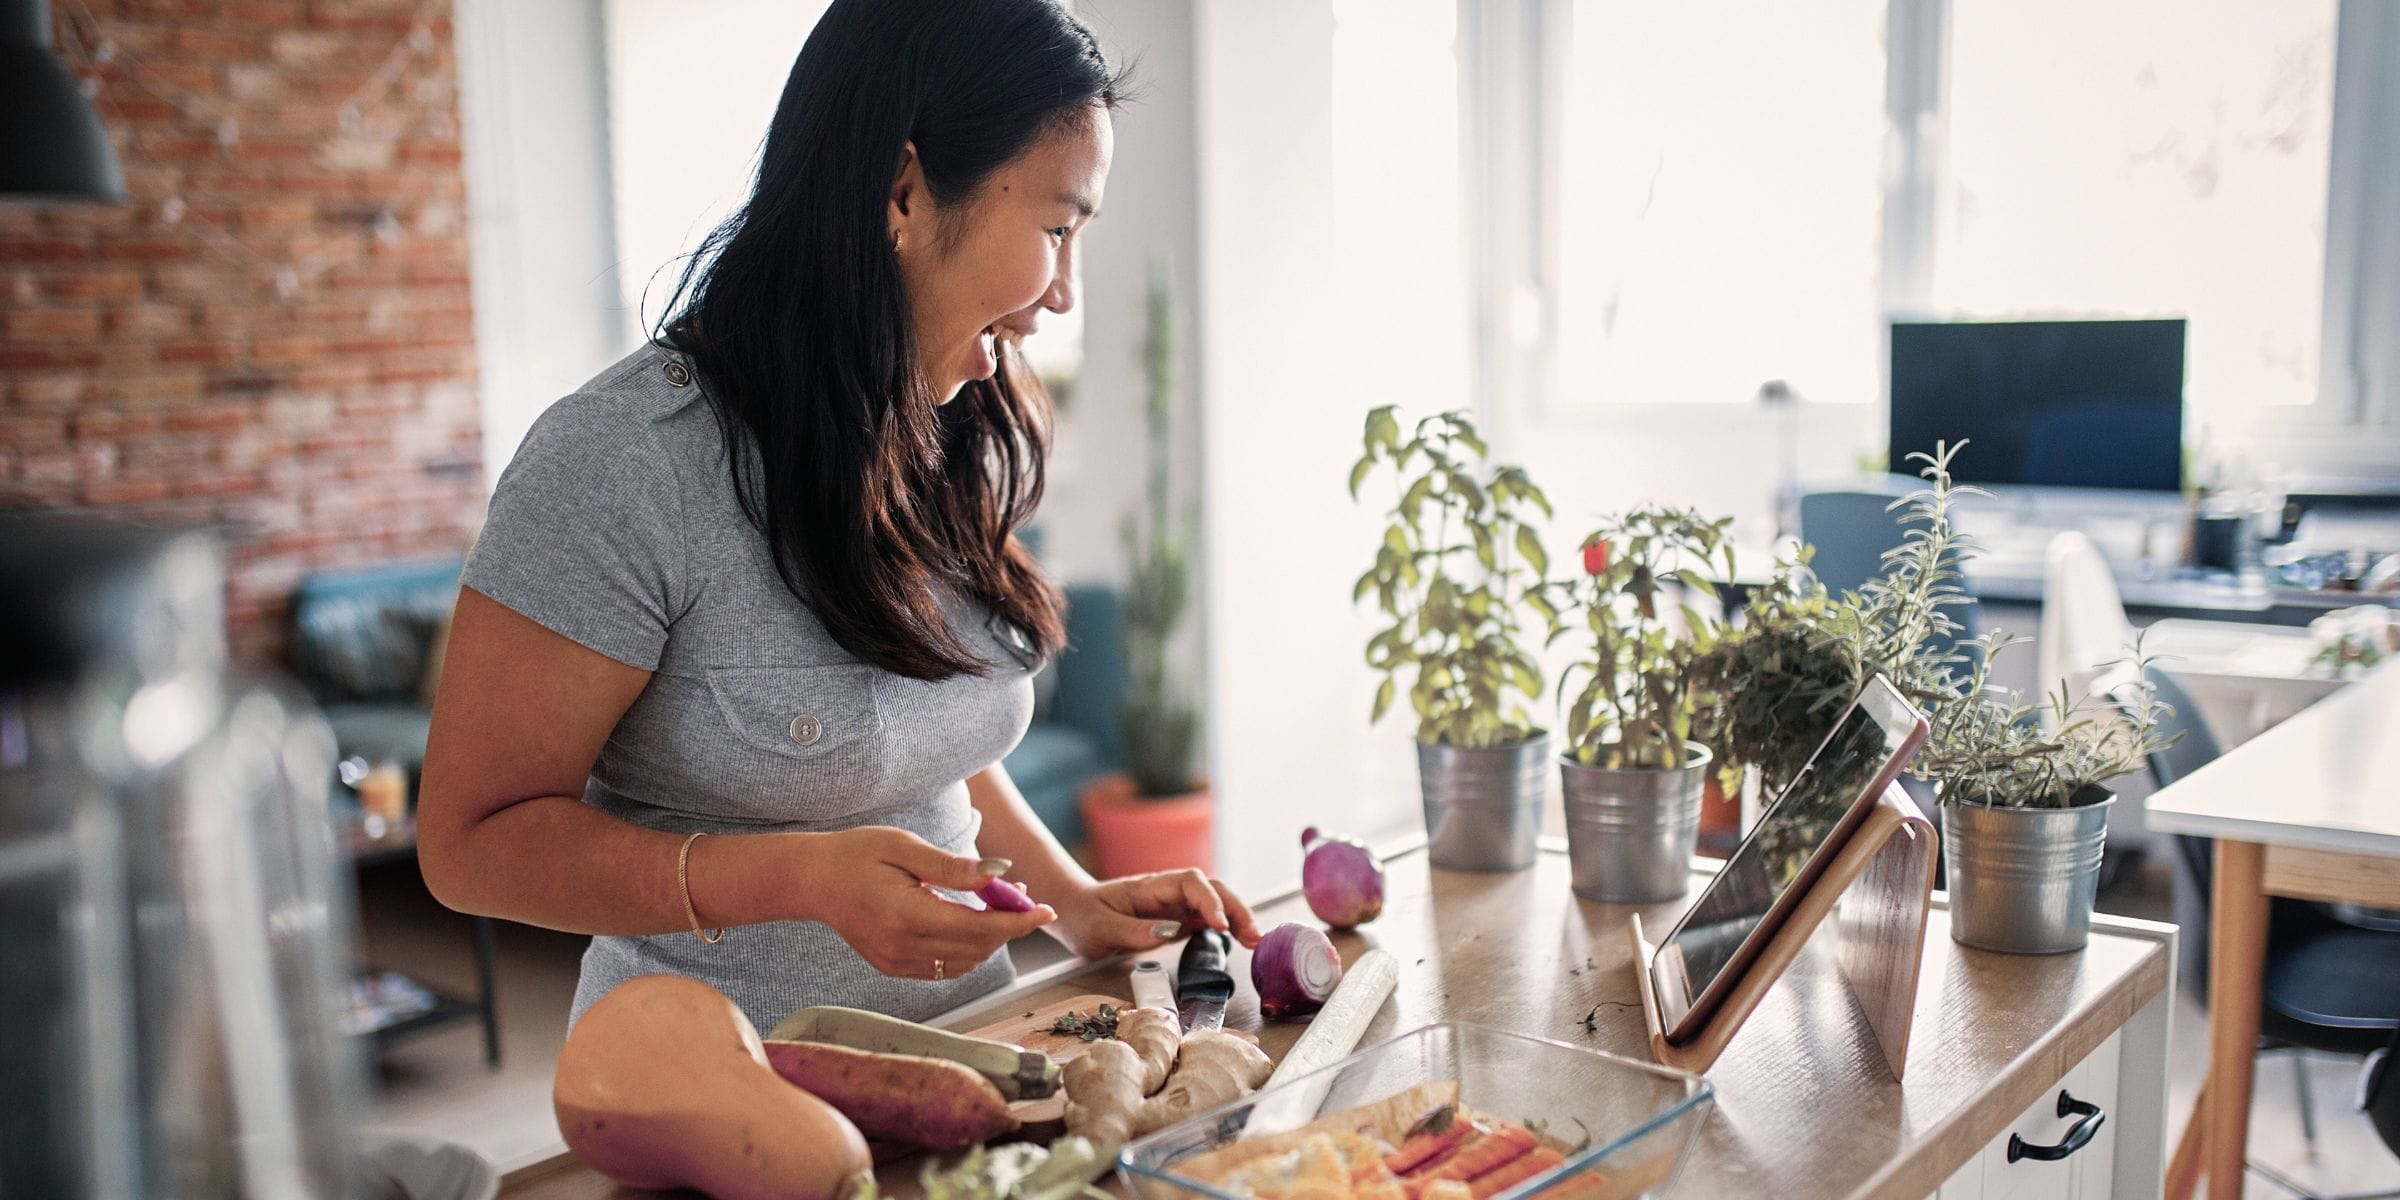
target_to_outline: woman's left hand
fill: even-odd
[[[1124,877],[1095,883],[1064,902],[1051,902],[1060,919],[1049,928],[1072,950],[1086,959],[1153,949],[1203,927],[1227,931],[1245,947],[1255,947],[1262,937],[1247,906],[1222,882],[1193,869]]]

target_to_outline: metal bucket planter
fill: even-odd
[[[2091,786],[2073,797],[2077,803],[2065,808],[1996,807],[1943,796],[1940,804],[1953,940],[1975,948],[2016,954],[2054,954],[2081,950],[2087,942],[2113,793]]]
[[[1534,864],[1550,752],[1546,731],[1523,742],[1489,748],[1417,743],[1430,864],[1442,869],[1489,872],[1521,870]]]
[[[1613,903],[1648,903],[1681,897],[1688,888],[1697,839],[1701,802],[1712,756],[1708,747],[1688,743],[1686,764],[1679,768],[1616,769],[1586,766],[1562,755],[1560,762],[1573,892],[1584,898]]]

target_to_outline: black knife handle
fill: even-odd
[[[1234,991],[1234,983],[1225,966],[1230,949],[1230,937],[1226,932],[1203,928],[1189,938],[1179,961],[1176,995],[1179,1000],[1192,999],[1230,1001]]]

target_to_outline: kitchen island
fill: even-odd
[[[2086,951],[2050,957],[2005,956],[1954,945],[1938,893],[1918,991],[1905,1085],[1895,1082],[1832,961],[1829,923],[1763,1002],[1709,1073],[1718,1101],[1665,1197],[1873,1197],[1975,1200],[2001,1196],[2156,1197],[2162,1176],[2173,927],[2098,916]],[[1488,875],[1431,870],[1420,848],[1387,863],[1387,906],[1378,921],[1334,939],[1346,961],[1377,945],[1399,958],[1400,983],[1361,1041],[1368,1046],[1426,1024],[1455,1019],[1649,1060],[1625,927],[1629,911],[1662,929],[1691,898],[1637,908],[1579,900],[1571,893],[1563,848],[1548,845],[1532,870]],[[939,1023],[966,1030],[1084,992],[1130,997],[1125,962],[1085,964],[1059,977],[1036,979],[950,1015]],[[508,1175],[502,1200],[598,1200],[647,1194],[617,1188],[563,1153]],[[2061,1087],[2102,1105],[2108,1117],[2091,1144],[2060,1161],[2005,1160],[2012,1132],[2028,1143],[2056,1143],[2071,1123],[2054,1112]],[[1261,1022],[1242,954],[1231,965],[1241,985],[1225,1024],[1257,1033],[1270,1056],[1281,1058],[1304,1026]],[[1260,924],[1313,919],[1296,892],[1259,905]],[[881,1171],[885,1196],[914,1197],[917,1163],[903,1161]]]

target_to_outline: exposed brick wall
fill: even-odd
[[[483,504],[455,67],[448,0],[54,0],[60,57],[91,81],[126,179],[122,206],[0,206],[0,505],[90,508],[166,522],[221,524],[231,549],[230,630],[238,654],[260,660],[278,652],[293,584],[310,569],[462,550]]]

